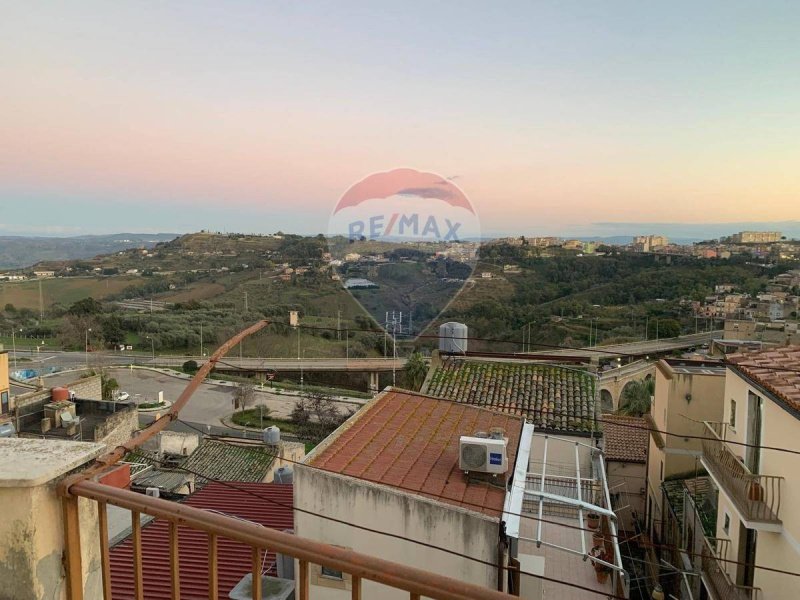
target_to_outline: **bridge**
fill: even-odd
[[[527,353],[533,355],[559,355],[584,357],[596,362],[602,359],[611,359],[627,357],[645,358],[651,356],[689,348],[708,343],[715,339],[723,338],[724,330],[713,330],[713,331],[657,340],[650,340],[620,344],[574,349],[544,350]]]
[[[603,413],[613,412],[620,408],[620,402],[624,388],[632,382],[655,377],[655,362],[643,359],[628,364],[606,370],[599,373],[599,390],[600,408]]]

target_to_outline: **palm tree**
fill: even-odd
[[[631,382],[624,387],[621,396],[620,407],[617,413],[630,416],[641,416],[650,410],[651,397],[655,394],[655,382],[653,378],[640,380]]]
[[[421,353],[417,352],[414,352],[407,361],[406,368],[406,382],[409,388],[413,390],[419,390],[423,383],[427,373],[428,367]]]

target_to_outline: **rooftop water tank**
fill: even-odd
[[[68,389],[63,387],[55,387],[51,389],[52,402],[57,402],[69,400],[70,396]]]
[[[440,325],[439,332],[439,351],[443,353],[454,354],[463,354],[467,352],[468,327],[464,324],[456,322],[450,322]]]
[[[283,466],[275,470],[274,474],[274,478],[273,482],[281,484],[289,484],[293,483],[293,472],[291,467]]]
[[[280,429],[276,426],[272,426],[265,428],[262,432],[262,439],[265,444],[276,445],[280,443]]]

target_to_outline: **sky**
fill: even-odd
[[[721,223],[798,220],[800,215],[800,5],[795,1],[548,2],[234,2],[0,2],[0,234],[76,235],[85,233],[222,231],[315,233],[325,231],[333,206],[350,185],[373,172],[408,166],[453,178],[476,207],[484,232],[550,236],[565,231],[591,232],[597,223]]]

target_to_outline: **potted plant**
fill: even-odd
[[[593,512],[589,512],[586,517],[586,523],[588,528],[594,530],[598,528],[600,521],[600,515]]]
[[[603,584],[607,582],[611,571],[609,567],[604,564],[594,561],[592,561],[598,583]],[[590,552],[590,556],[608,562],[608,555],[603,546],[595,546]]]

